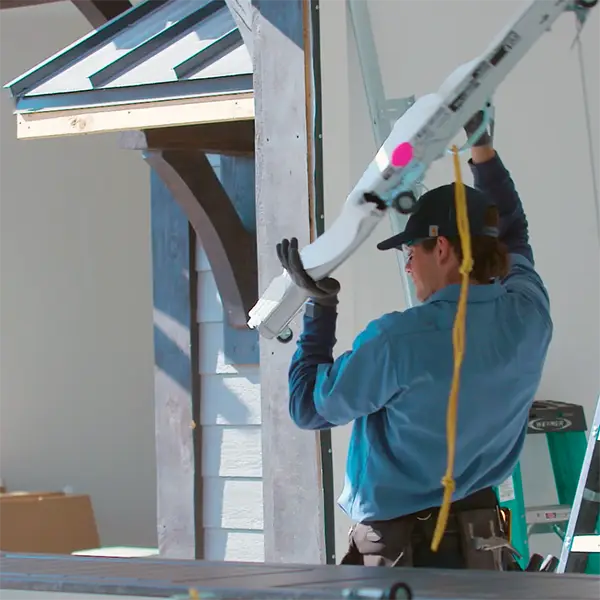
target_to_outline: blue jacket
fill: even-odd
[[[446,414],[453,369],[452,330],[461,286],[452,284],[438,291],[422,304],[401,312],[393,312],[371,322],[353,343],[352,349],[333,360],[337,312],[335,308],[306,304],[303,330],[289,370],[289,414],[299,428],[317,430],[353,423],[347,461],[345,485],[338,504],[355,521],[386,520],[442,504],[443,490],[441,481],[447,465]],[[547,291],[535,270],[526,217],[512,180],[498,155],[486,163],[471,166],[475,187],[491,195],[500,212],[500,239],[508,246],[511,262],[510,274],[501,282],[469,286],[465,354],[461,375],[455,470],[455,500],[487,487],[501,484],[514,470],[526,436],[528,413],[539,384],[553,328]]]

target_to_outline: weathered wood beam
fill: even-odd
[[[256,302],[258,289],[256,237],[244,227],[237,211],[216,175],[205,154],[201,151],[183,150],[149,150],[143,154],[147,162],[161,178],[186,215],[201,241],[209,260],[222,301],[224,313],[230,325],[235,328],[246,329],[248,312]]]
[[[253,28],[252,21],[253,15],[251,1],[249,0],[225,0],[228,7],[241,34],[243,41],[247,48],[251,57],[253,56]]]
[[[99,28],[106,23],[132,7],[132,5],[129,0],[70,0],[85,17],[95,29]]]
[[[218,154],[232,156],[245,156],[250,157],[254,155],[255,141],[255,135],[254,120],[242,120],[225,122],[161,128],[124,132],[120,134],[120,146],[127,149],[144,150],[154,149],[169,150],[199,150],[209,154]]]
[[[19,139],[29,139],[100,133],[153,129],[198,124],[199,113],[204,121],[219,123],[232,120],[252,120],[254,116],[254,102],[252,94],[237,94],[233,96],[219,95],[208,98],[188,98],[93,107],[84,107],[59,111],[21,112],[17,114],[17,135]]]
[[[297,237],[301,245],[307,244],[311,238],[312,162],[311,126],[308,122],[312,111],[310,79],[311,53],[308,0],[253,0],[255,125],[258,143],[256,149],[256,203],[259,268],[259,287],[261,292],[281,270],[274,246],[284,237]],[[295,343],[282,344],[275,340],[261,339],[260,356],[261,372],[265,550],[265,561],[270,562],[297,563],[325,563],[324,505],[319,438],[316,433],[299,430],[289,418],[287,374]],[[291,324],[296,332],[300,325],[298,316]]]
[[[199,423],[200,395],[198,382],[197,327],[192,325],[197,310],[197,285],[195,263],[195,236],[186,216],[156,172],[151,170],[151,221],[154,317],[156,466],[157,470],[157,527],[159,552],[165,558],[202,559],[204,546],[202,523],[202,485],[200,452],[201,448],[200,427],[194,427],[194,423]]]

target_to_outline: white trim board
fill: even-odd
[[[231,95],[216,96],[202,98],[154,101],[148,102],[52,111],[26,112],[17,112],[17,139],[34,139],[157,128],[254,119],[254,99],[252,93]]]

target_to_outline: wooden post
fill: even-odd
[[[197,342],[194,338],[197,328],[192,326],[196,311],[196,281],[194,233],[186,216],[158,175],[151,171],[151,215],[154,319],[156,445],[157,469],[157,521],[159,550],[161,555],[168,558],[201,558],[203,553],[202,524],[202,481],[200,469],[196,470],[196,459],[200,448],[199,429],[193,426],[199,422],[199,394],[195,375],[198,371]]]
[[[306,124],[312,114],[310,80],[309,0],[253,0],[255,125],[256,135],[256,200],[259,288],[262,292],[273,278],[282,272],[274,246],[284,237],[297,237],[302,245],[311,239],[312,159],[312,124]],[[325,563],[323,488],[321,476],[319,436],[313,432],[301,431],[291,422],[288,411],[288,390],[287,373],[300,322],[299,316],[291,325],[295,334],[293,343],[283,344],[277,341],[260,339],[264,500],[265,556],[266,562],[303,563]]]
[[[158,513],[160,553],[170,557],[202,558],[204,554],[202,453],[200,417],[201,389],[198,367],[197,280],[195,241],[198,235],[210,263],[224,308],[223,355],[226,364],[255,365],[259,363],[258,334],[246,327],[246,315],[257,299],[256,248],[254,221],[253,158],[241,156],[222,158],[224,188],[204,153],[190,149],[165,150],[146,148],[142,154],[152,169],[152,225],[155,322],[160,323],[160,329],[155,325],[157,475],[159,494]],[[142,147],[152,139],[135,139],[135,147]],[[162,140],[180,144],[185,140],[166,136]]]

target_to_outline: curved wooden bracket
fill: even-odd
[[[258,298],[257,253],[255,235],[244,227],[239,215],[204,153],[192,150],[144,151],[144,158],[159,176],[174,198],[178,202],[201,241],[211,266],[222,301],[225,315],[230,325],[236,328],[246,328],[248,313]]]
[[[152,149],[165,150],[200,150],[208,154],[216,154],[228,156],[240,156],[253,157],[255,152],[255,133],[254,120],[239,120],[233,121],[157,128],[140,131],[125,131],[120,133],[120,147],[127,149],[144,150]]]

